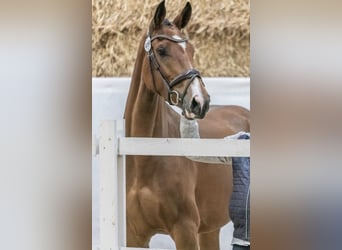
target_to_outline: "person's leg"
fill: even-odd
[[[232,250],[250,250],[250,246],[243,246],[237,245],[233,245],[233,246]]]
[[[250,246],[248,245],[249,241],[249,217],[250,211],[249,196],[250,174],[250,157],[232,157],[233,179],[233,185],[234,185],[229,208],[230,217],[234,225],[234,229],[232,245],[233,246],[232,250],[249,250]],[[243,134],[241,132],[237,139],[249,139],[249,134]]]

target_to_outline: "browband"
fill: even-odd
[[[172,37],[164,35],[157,35],[151,38],[151,42],[156,39],[165,39],[178,43],[185,42],[189,39],[185,38],[183,39],[179,39]]]

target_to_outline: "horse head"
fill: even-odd
[[[144,46],[146,52],[143,67],[144,73],[142,77],[147,88],[163,97],[169,104],[177,106],[182,109],[184,116],[188,119],[200,119],[204,117],[209,108],[210,97],[206,90],[204,83],[200,74],[193,66],[194,47],[184,36],[181,31],[188,23],[190,19],[192,10],[190,2],[187,3],[181,13],[172,21],[165,19],[166,11],[164,0],[158,6],[148,29]]]

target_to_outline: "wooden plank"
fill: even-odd
[[[246,157],[250,155],[250,140],[236,140],[214,139],[201,139],[179,138],[154,138],[132,137],[123,137],[118,139],[119,149],[118,153],[121,155],[148,155],[171,156],[225,156]]]
[[[118,218],[117,209],[117,170],[116,166],[117,158],[117,144],[113,142],[115,137],[114,132],[115,128],[114,121],[103,121],[100,127],[99,150],[100,178],[100,250],[114,250],[118,249],[118,237],[117,216]]]
[[[126,167],[125,156],[121,155],[118,155],[117,158],[117,200],[118,221],[117,225],[118,229],[118,247],[124,247],[127,245],[126,242]],[[125,134],[124,127],[125,129],[124,120],[117,120],[116,123],[115,137],[117,142],[119,136],[124,136]],[[119,150],[116,148],[116,152]]]

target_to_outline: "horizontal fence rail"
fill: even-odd
[[[216,139],[212,139],[168,138],[155,138],[133,137],[122,137],[118,139],[118,154],[123,155],[138,155],[173,156],[224,156],[247,157],[250,155],[250,140]]]

